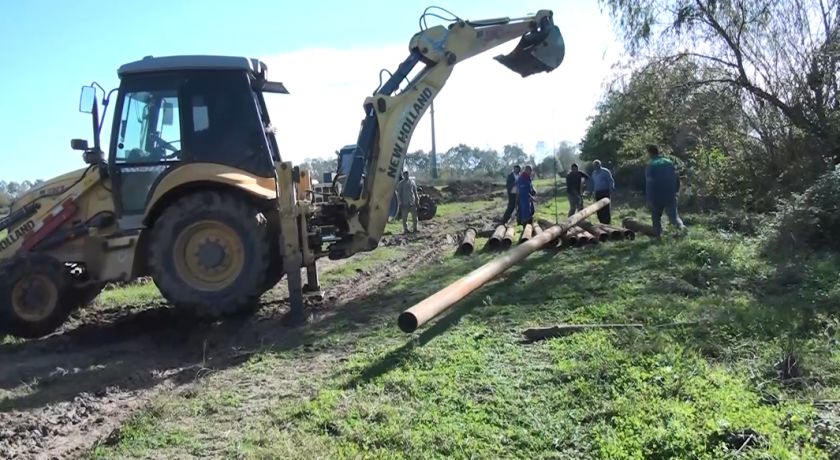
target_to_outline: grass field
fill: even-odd
[[[208,374],[194,383],[159,394],[127,420],[113,436],[90,452],[90,458],[281,458],[314,459],[374,458],[683,459],[753,458],[820,459],[840,458],[840,424],[833,401],[840,399],[840,321],[835,314],[840,303],[839,260],[830,256],[811,256],[786,265],[763,258],[757,240],[695,223],[685,237],[668,236],[656,244],[646,238],[567,251],[538,253],[473,294],[414,335],[405,335],[395,327],[398,313],[493,257],[482,253],[466,260],[446,256],[381,286],[379,293],[357,306],[369,313],[363,320],[336,322],[299,347],[258,349],[243,365]],[[639,323],[654,325],[685,321],[680,327],[595,330],[530,344],[522,343],[522,329],[564,323]],[[405,249],[380,248],[370,259],[351,260],[331,276],[341,277],[358,270],[374,271],[387,265]],[[107,304],[142,303],[134,297],[155,295],[152,287],[109,292],[98,301]],[[541,206],[541,214],[554,217],[553,204]],[[566,203],[558,197],[558,213],[564,216]]]

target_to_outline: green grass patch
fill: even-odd
[[[307,348],[265,350],[243,365],[207,378],[191,389],[155,399],[155,416],[142,415],[127,422],[112,445],[98,447],[93,458],[142,458],[152,455],[174,458],[186,455],[232,458],[327,458],[440,459],[497,458],[569,459],[716,459],[721,458],[830,459],[840,454],[840,425],[827,421],[807,400],[840,398],[840,322],[835,314],[840,307],[839,260],[832,256],[818,256],[799,267],[781,267],[759,258],[756,242],[694,226],[685,237],[653,242],[646,238],[554,253],[539,252],[461,302],[410,337],[396,328],[396,316],[404,309],[494,257],[482,253],[470,258],[447,257],[383,287],[380,295],[352,308],[368,313],[360,326],[345,328],[351,313],[306,331]],[[592,330],[532,344],[520,344],[522,328],[563,323],[670,323],[678,321],[697,322],[689,326],[657,329]],[[782,370],[778,364],[783,357],[795,356],[795,366]],[[302,376],[297,369],[315,368]]]
[[[154,283],[150,282],[145,284],[138,284],[126,286],[118,289],[108,290],[102,292],[95,301],[95,305],[108,307],[119,306],[124,306],[147,305],[151,303],[165,302],[159,291]]]

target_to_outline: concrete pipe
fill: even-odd
[[[569,229],[567,233],[577,238],[580,246],[591,244],[593,244],[594,237],[579,226],[576,226]]]
[[[515,226],[510,224],[506,229],[504,236],[501,242],[501,248],[506,249],[511,247],[515,236]]]
[[[623,239],[631,240],[635,240],[635,234],[636,232],[627,228],[611,225],[602,224],[603,228],[614,230],[617,234],[622,235]]]
[[[533,226],[530,224],[526,224],[520,236],[519,244],[526,242],[532,237],[533,233]]]
[[[584,221],[579,223],[580,227],[589,233],[601,243],[606,242],[610,239],[611,236],[610,233],[603,229],[595,226],[588,221]]]
[[[537,236],[541,234],[543,230],[542,229],[537,223],[534,223],[533,226],[533,236]]]
[[[473,253],[476,234],[476,230],[473,228],[468,228],[465,232],[464,236],[459,246],[457,254],[465,256],[471,255]]]
[[[566,247],[577,247],[580,243],[578,238],[576,234],[564,233],[561,237],[561,246]]]
[[[620,241],[626,239],[626,235],[623,230],[615,227],[599,223],[599,224],[594,225],[594,228],[600,229],[608,234],[611,240]]]
[[[488,249],[495,250],[499,249],[501,245],[501,242],[504,237],[506,229],[505,225],[498,225],[492,235],[489,239],[487,245]]]
[[[647,236],[656,238],[657,234],[652,225],[645,224],[639,221],[634,218],[625,218],[622,223],[625,228],[634,232],[641,233]]]
[[[433,318],[514,265],[520,262],[547,243],[562,235],[566,230],[592,215],[600,209],[609,204],[609,198],[604,198],[569,217],[561,223],[546,229],[540,235],[533,237],[528,241],[482,266],[441,290],[404,311],[398,318],[398,325],[403,332],[411,333]]]

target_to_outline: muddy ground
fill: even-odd
[[[45,339],[0,345],[0,390],[9,396],[0,402],[0,459],[23,459],[81,458],[98,442],[107,442],[125,418],[159,392],[182,389],[208,373],[222,371],[245,362],[255,350],[267,348],[288,349],[303,347],[317,334],[319,324],[339,312],[360,311],[381,286],[404,275],[419,265],[432,262],[456,247],[459,229],[483,225],[499,212],[498,204],[488,203],[482,210],[446,219],[438,218],[422,223],[418,235],[386,235],[381,242],[381,246],[400,246],[407,252],[403,258],[368,271],[357,271],[350,277],[325,285],[325,299],[308,301],[308,324],[296,327],[286,324],[286,290],[283,281],[263,297],[261,310],[255,315],[202,324],[178,316],[162,302],[111,308],[93,307],[79,312],[59,331]],[[348,260],[320,263],[322,274],[352,261]]]
[[[486,201],[505,196],[504,184],[485,180],[455,180],[442,187],[437,187],[430,185],[418,184],[418,191],[428,195],[439,203],[465,202]]]

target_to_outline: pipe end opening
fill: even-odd
[[[418,326],[418,322],[416,317],[414,314],[407,312],[403,312],[398,318],[398,325],[401,330],[406,333],[412,333],[416,330]]]

